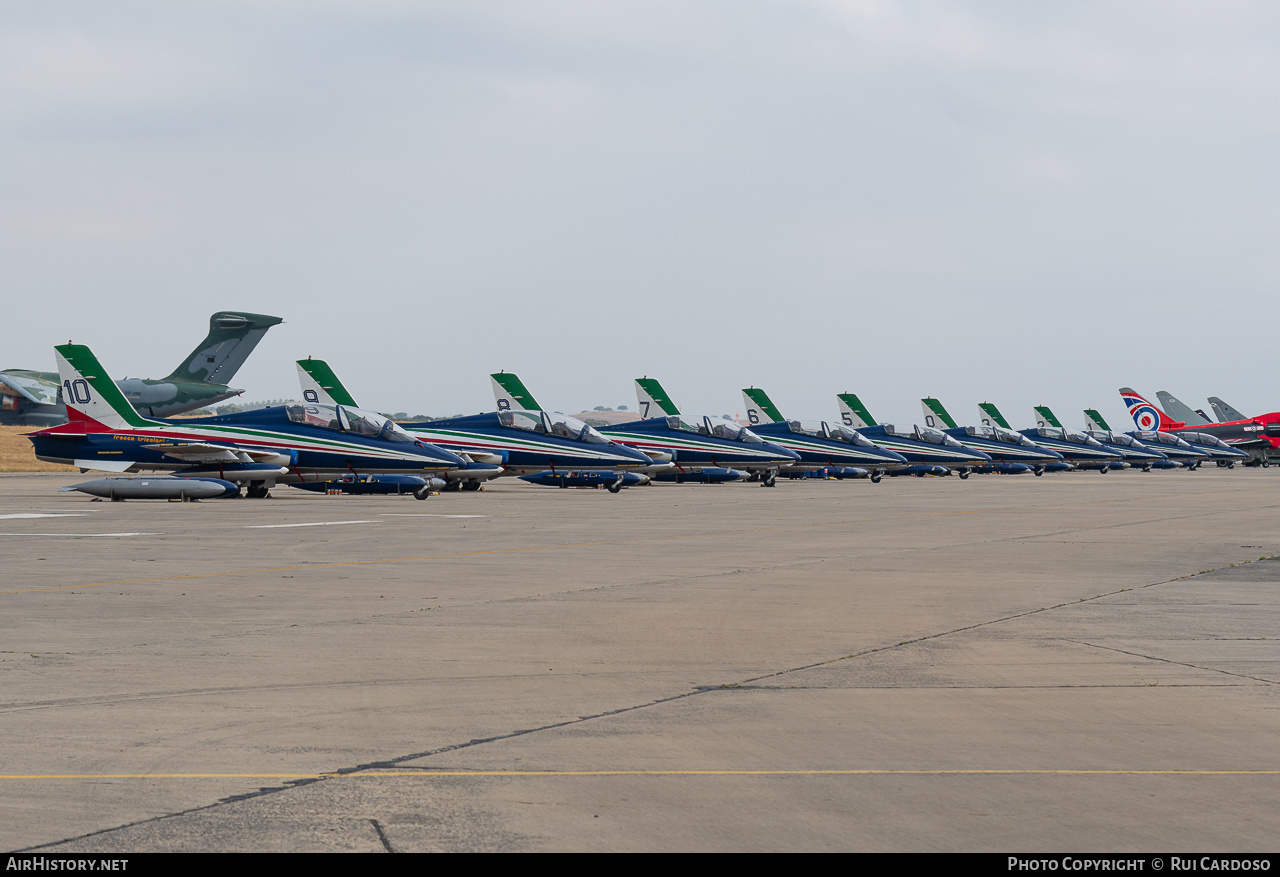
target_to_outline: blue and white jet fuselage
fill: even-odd
[[[993,462],[999,464],[1021,464],[1031,467],[1032,471],[1042,473],[1046,465],[1062,461],[1064,457],[1058,451],[1039,445],[1020,433],[995,426],[976,426],[948,428],[943,431],[966,447],[980,451],[988,455]],[[983,467],[978,467],[978,471],[984,471]]]
[[[384,417],[361,409],[303,403],[292,404],[229,415],[175,420],[145,419],[127,429],[105,429],[78,420],[30,435],[39,459],[110,471],[169,471],[181,473],[205,473],[236,482],[264,481],[268,483],[323,480],[348,473],[435,474],[463,464],[463,460],[446,450],[415,440]]]
[[[538,410],[509,410],[426,422],[408,422],[399,424],[413,436],[459,454],[465,454],[491,463],[498,457],[506,475],[521,476],[572,470],[585,472],[626,471],[648,471],[662,467],[645,454],[616,441],[575,418]]]
[[[940,430],[916,425],[906,428],[890,424],[880,424],[875,426],[859,427],[857,432],[877,445],[899,454],[912,464],[940,466],[964,470],[974,468],[991,462],[992,458],[983,451],[965,446],[953,437]]]
[[[787,469],[809,471],[828,468],[865,467],[872,471],[888,471],[905,467],[909,462],[902,454],[875,444],[855,430],[823,421],[807,421],[792,420],[775,423],[763,423],[751,429],[766,441],[799,454],[799,461],[791,464]]]
[[[681,473],[696,472],[704,468],[731,469],[765,473],[770,479],[781,468],[799,462],[800,454],[764,440],[752,431],[727,420],[714,420],[709,417],[695,418],[683,415],[672,415],[616,425],[600,430],[605,436],[657,459],[669,460]]]

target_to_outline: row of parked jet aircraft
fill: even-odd
[[[1037,407],[1035,427],[1015,431],[991,402],[979,405],[977,425],[961,427],[937,399],[922,399],[924,424],[905,427],[877,422],[854,393],[837,394],[840,422],[788,420],[760,387],[742,390],[749,424],[683,413],[654,378],[635,381],[641,420],[600,428],[542,408],[515,374],[492,375],[497,408],[493,413],[403,424],[361,407],[324,360],[299,360],[302,401],[277,407],[210,417],[164,419],[156,415],[156,401],[139,403],[130,395],[173,380],[114,382],[86,346],[70,344],[56,347],[58,390],[68,420],[30,434],[38,458],[111,473],[166,472],[170,478],[110,478],[76,487],[108,497],[246,495],[263,498],[275,484],[338,492],[401,492],[423,498],[438,490],[474,490],[490,479],[509,475],[547,486],[606,486],[611,492],[652,481],[703,482],[754,480],[772,488],[778,477],[865,477],[877,483],[884,475],[1011,474],[1079,470],[1195,468],[1207,461],[1231,468],[1237,462],[1267,464],[1266,454],[1280,445],[1280,413],[1247,419],[1215,397],[1212,403],[1225,422],[1213,423],[1163,392],[1159,398],[1182,420],[1175,420],[1130,389],[1120,390],[1138,429],[1124,434],[1112,429],[1094,409],[1086,410],[1086,430],[1067,430],[1047,407]],[[212,317],[210,338],[183,367],[228,380],[259,338],[279,318],[224,311]],[[183,390],[198,408],[212,391]],[[50,375],[24,371],[23,379],[52,383]],[[0,373],[6,387],[15,382],[13,371]]]

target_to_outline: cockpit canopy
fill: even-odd
[[[1025,447],[1036,447],[1035,443],[1020,433],[997,426],[978,425],[965,427],[965,431],[968,436],[975,438],[982,438]]]
[[[1099,430],[1088,430],[1086,434],[1100,441],[1115,445],[1132,448],[1136,450],[1146,450],[1145,446],[1135,438],[1131,436],[1113,431]]]
[[[793,420],[788,422],[788,426],[791,432],[825,438],[831,440],[864,447],[874,447],[873,443],[855,430],[839,425],[832,425],[824,421],[805,421]]]
[[[752,431],[729,420],[713,420],[705,415],[700,419],[682,415],[666,416],[668,427],[675,430],[722,438],[727,440],[761,444],[763,440]]]
[[[1139,431],[1135,434],[1144,442],[1159,444],[1186,449],[1190,449],[1190,445],[1181,438],[1170,433],[1151,431]]]
[[[1206,433],[1193,433],[1183,432],[1182,435],[1187,441],[1206,446],[1221,449],[1232,450],[1231,446],[1216,436]]]
[[[961,445],[956,439],[944,432],[935,428],[916,425],[916,438],[921,441],[952,447],[961,447]]]
[[[289,421],[299,424],[355,434],[387,441],[402,442],[415,442],[414,438],[388,418],[373,412],[349,406],[311,403],[288,403],[285,407]]]
[[[1069,431],[1061,427],[1040,427],[1035,430],[1040,436],[1045,438],[1063,440],[1092,447],[1101,447],[1101,443],[1092,437],[1081,432]]]
[[[501,425],[582,442],[608,444],[612,442],[586,423],[575,418],[562,414],[542,411],[518,410],[507,410],[496,413]]]
[[[956,439],[939,430],[930,427],[917,425],[910,428],[900,428],[892,424],[882,424],[882,428],[888,435],[951,447],[963,447]]]

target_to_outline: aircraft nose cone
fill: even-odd
[[[468,463],[457,455],[449,451],[434,445],[423,442],[416,442],[420,447],[420,451],[426,456],[434,460],[442,461],[461,468],[467,467]]]
[[[654,463],[653,459],[646,454],[636,449],[620,445],[617,448],[617,452],[624,462],[641,462],[647,464]]]
[[[799,453],[777,445],[771,444],[767,444],[767,448],[778,457],[784,459],[792,461],[799,461],[801,457]]]

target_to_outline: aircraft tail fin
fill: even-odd
[[[869,427],[877,425],[867,409],[856,394],[850,393],[837,394],[838,405],[842,423],[853,428]]]
[[[1166,414],[1131,388],[1123,387],[1119,391],[1137,428],[1144,431],[1161,431],[1184,425],[1169,418]]]
[[[166,379],[222,384],[228,384],[269,329],[284,321],[279,317],[242,312],[221,311],[211,315],[209,334]]]
[[[673,403],[660,383],[655,379],[643,377],[635,380],[637,398],[641,415],[645,419],[662,416],[675,416],[680,414],[679,409]]]
[[[921,399],[924,418],[924,425],[939,429],[956,429],[958,425],[939,400],[931,397]]]
[[[359,406],[325,360],[309,359],[297,361],[298,374],[304,400],[308,402],[330,404],[337,404],[353,407]]]
[[[979,405],[979,420],[982,425],[991,426],[997,426],[1011,430],[1012,428],[994,403],[986,402],[981,402]]]
[[[1215,414],[1221,422],[1239,421],[1251,419],[1218,397],[1212,396],[1208,400]]]
[[[751,387],[743,389],[742,393],[748,421],[752,425],[783,422],[784,418],[763,389]]]
[[[1084,409],[1086,430],[1091,430],[1110,431],[1110,427],[1100,413],[1095,409]]]
[[[127,430],[147,426],[150,422],[138,414],[87,346],[74,344],[55,346],[55,355],[62,384],[62,393],[69,420],[83,424],[90,430]]]
[[[1193,410],[1167,391],[1162,390],[1157,392],[1157,396],[1165,412],[1174,419],[1180,419],[1186,424],[1192,426],[1208,425],[1212,422]]]
[[[1048,407],[1048,406],[1033,406],[1036,425],[1039,428],[1051,427],[1062,428],[1062,424]]]
[[[530,392],[515,373],[498,372],[490,375],[498,410],[542,410]]]

